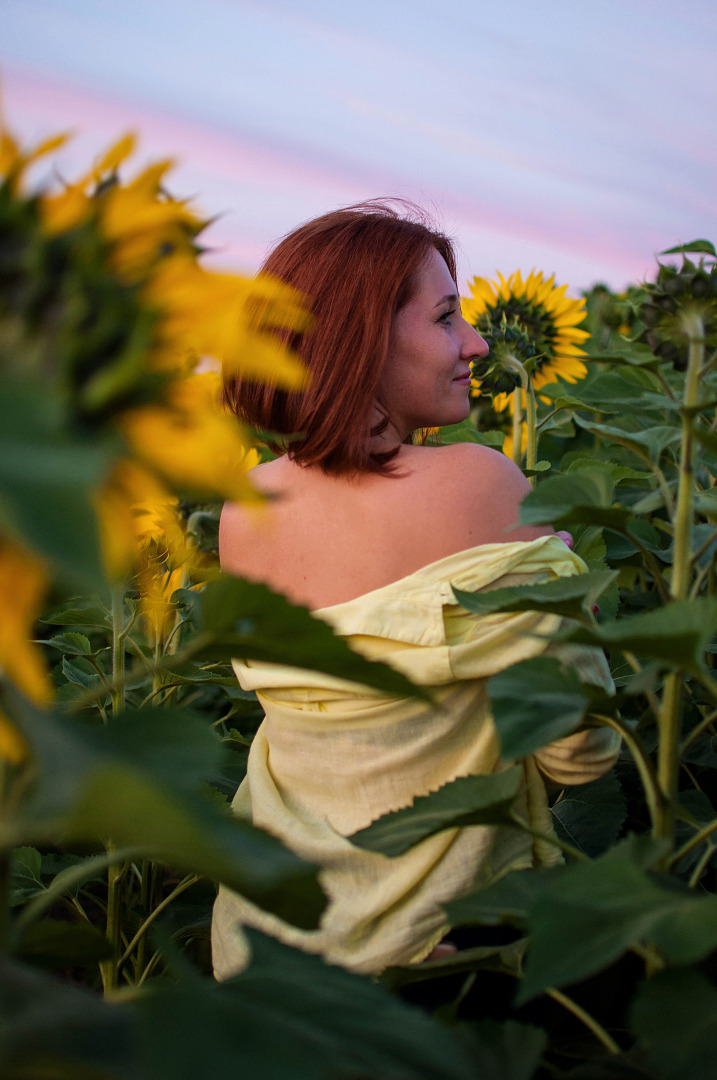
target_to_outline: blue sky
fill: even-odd
[[[201,6],[176,0],[3,0],[0,74],[8,123],[28,139],[71,126],[81,133],[60,160],[67,176],[83,168],[89,157],[129,127],[141,134],[141,161],[171,154],[180,160],[171,185],[176,194],[195,194],[203,212],[220,215],[209,235],[223,263],[254,271],[272,242],[305,218],[368,197],[396,195],[418,201],[459,241],[463,277],[535,267],[581,288],[602,279],[617,287],[652,272],[656,251],[700,236],[717,239],[717,77],[717,4],[699,0],[679,6],[662,0],[604,0],[590,4],[564,0],[459,0],[447,8],[424,0],[331,0],[205,0]]]

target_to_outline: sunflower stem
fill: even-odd
[[[532,382],[527,373],[523,370],[522,379],[526,400],[527,441],[526,460],[526,469],[530,470],[534,469],[537,461],[537,412],[535,392]],[[535,477],[530,477],[531,484],[535,484]]]
[[[702,320],[695,315],[688,326],[689,355],[683,400],[682,434],[677,501],[674,520],[674,558],[670,589],[670,598],[679,601],[688,597],[692,559],[692,527],[694,511],[694,459],[695,455],[691,410],[698,404],[700,376],[704,362],[704,326]],[[669,674],[666,678],[658,720],[659,739],[658,754],[658,780],[663,798],[661,812],[655,825],[655,836],[668,839],[673,847],[675,832],[675,818],[680,762],[680,738],[683,673],[678,671]]]
[[[517,386],[513,392],[513,408],[512,431],[513,444],[512,447],[512,461],[520,468],[522,461],[522,388]]]

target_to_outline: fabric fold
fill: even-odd
[[[458,605],[452,587],[468,591],[550,580],[583,572],[586,565],[553,535],[531,542],[485,545],[448,556],[376,591],[315,612],[365,656],[385,661],[431,691],[432,703],[393,697],[332,677],[281,665],[233,661],[241,687],[256,690],[266,714],[250,751],[247,775],[233,803],[234,811],[278,836],[295,853],[322,866],[320,880],[330,900],[318,931],[298,931],[222,887],[216,902],[212,932],[216,976],[225,978],[247,963],[241,925],[250,925],[357,971],[372,972],[422,959],[445,933],[448,924],[440,905],[468,890],[475,881],[486,884],[512,870],[559,861],[558,848],[507,827],[472,827],[442,832],[395,859],[359,850],[345,837],[384,815],[460,776],[490,773],[503,767],[489,705],[485,680],[516,662],[544,654],[561,618],[534,612],[477,616]],[[524,780],[515,809],[537,829],[550,834],[550,815],[541,771],[559,782],[575,784],[596,778],[613,765],[620,743],[612,732],[596,728],[574,733],[523,762]],[[568,662],[610,692],[612,686],[605,658],[597,649],[572,650]]]

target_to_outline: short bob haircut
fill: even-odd
[[[267,258],[261,270],[291,285],[302,293],[313,318],[309,330],[289,335],[288,342],[310,370],[310,384],[299,393],[231,376],[224,383],[224,401],[242,420],[260,429],[286,436],[300,433],[299,439],[288,441],[288,456],[303,466],[318,465],[327,473],[392,472],[396,448],[384,453],[371,453],[369,438],[387,425],[389,417],[377,429],[372,414],[380,377],[387,361],[393,319],[416,292],[418,273],[433,247],[442,256],[455,282],[456,278],[455,254],[451,240],[431,227],[422,211],[412,204],[396,200],[402,212],[379,200],[330,212],[306,223],[284,237]]]

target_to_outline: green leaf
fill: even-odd
[[[662,411],[671,404],[671,399],[662,392],[662,387],[658,379],[642,367],[624,367],[600,372],[588,385],[580,386],[580,396],[583,407],[588,406],[591,411],[599,411],[605,413],[622,413],[625,408],[653,411],[657,410]],[[654,362],[654,354],[648,349],[646,358]]]
[[[242,820],[220,811],[210,796],[186,795],[180,797],[130,770],[109,766],[94,771],[87,779],[80,797],[64,821],[64,830],[73,841],[88,842],[110,836],[118,845],[144,847],[150,857],[185,873],[195,873],[223,883],[281,918],[305,929],[315,929],[326,901],[317,881],[315,867],[302,861],[273,837]]]
[[[489,886],[479,888],[464,896],[443,905],[452,926],[509,924],[523,930],[527,925],[529,913],[545,886],[552,871],[539,871],[527,869],[512,872]]]
[[[575,730],[593,708],[597,694],[589,691],[574,669],[562,665],[557,659],[546,655],[520,662],[488,679],[488,692],[497,733],[500,742],[502,760],[509,761],[521,759]]]
[[[70,632],[56,635],[49,639],[42,639],[41,643],[50,645],[70,655],[83,655],[87,656],[92,655],[94,651],[88,638],[83,634],[76,632]]]
[[[632,513],[625,508],[612,506],[615,485],[609,468],[595,468],[548,477],[522,500],[520,515],[520,521],[524,524],[550,523],[562,527],[576,522],[623,530]]]
[[[107,471],[117,448],[109,441],[72,441],[62,429],[62,418],[58,402],[48,395],[44,386],[28,382],[25,386],[9,383],[0,390],[0,529],[22,541],[49,561],[56,573],[63,581],[94,590],[104,583],[104,573],[99,544],[99,533],[93,505],[97,490]]]
[[[118,846],[146,849],[147,856],[176,869],[221,881],[282,918],[308,929],[314,928],[326,902],[313,867],[286,849],[277,839],[218,808],[204,789],[204,774],[224,751],[203,718],[181,715],[179,710],[147,709],[125,714],[98,730],[89,730],[37,708],[16,696],[10,714],[31,746],[37,777],[16,818],[2,821],[8,842],[98,844],[111,840]]]
[[[631,1019],[633,1030],[649,1051],[649,1062],[659,1080],[695,1080],[714,1076],[717,1056],[717,990],[705,976],[695,970],[671,970],[657,973],[642,985],[632,1006]]]
[[[717,452],[717,435],[713,432],[693,422],[689,426],[693,437],[703,446],[713,452]]]
[[[658,1080],[657,1075],[648,1069],[644,1063],[644,1056],[640,1048],[632,1048],[624,1053],[612,1053],[603,1055],[599,1057],[590,1057],[582,1064],[566,1073],[562,1074],[563,1080]]]
[[[20,904],[36,895],[45,891],[45,886],[41,875],[42,857],[39,851],[33,847],[23,846],[15,849],[11,855],[10,880],[10,899],[11,907]]]
[[[717,514],[717,488],[711,488],[704,491],[695,493],[695,507],[698,511],[708,515],[713,514]]]
[[[522,770],[518,765],[505,771],[482,776],[470,776],[458,778],[426,796],[417,797],[410,806],[382,816],[367,827],[351,835],[349,839],[359,847],[394,857],[402,854],[421,841],[446,829],[474,825],[510,823],[509,811],[520,786]]]
[[[557,835],[588,856],[594,857],[603,853],[617,840],[627,814],[627,806],[618,778],[612,770],[599,779],[586,784],[565,788],[557,802],[552,805],[551,812]]]
[[[586,407],[586,403],[582,395],[579,397],[576,395],[565,395],[563,384],[554,383],[542,387],[540,391],[540,395],[550,397],[553,408],[557,410],[570,409],[582,409]]]
[[[100,627],[104,629],[110,628],[111,624],[109,613],[103,608],[89,602],[88,606],[80,606],[73,608],[63,608],[49,613],[39,620],[42,623],[54,625],[72,625],[90,627]],[[73,602],[79,603],[78,597]]]
[[[649,347],[633,340],[628,340],[620,343],[620,348],[613,351],[601,353],[591,353],[589,359],[593,361],[607,363],[614,365],[626,365],[631,368],[656,370],[660,364],[660,358],[655,355]],[[600,411],[609,411],[604,409]]]
[[[717,896],[695,893],[672,879],[660,879],[650,876],[643,867],[645,848],[640,837],[632,837],[596,860],[562,867],[550,880],[530,912],[530,945],[525,966],[525,979],[519,991],[517,1003],[522,1005],[550,987],[559,987],[578,982],[607,967],[633,945],[646,942],[656,945],[670,962],[689,965],[708,955],[717,945]]]
[[[647,455],[652,461],[657,462],[666,449],[679,447],[682,436],[681,427],[676,424],[672,426],[658,425],[652,426],[644,431],[627,431],[621,428],[592,422],[576,418],[579,425],[592,434],[599,435],[604,441],[616,443],[631,450],[642,459]]]
[[[230,670],[227,666],[217,671],[211,667],[203,667],[202,665],[190,662],[174,664],[170,667],[164,668],[162,674],[163,680],[168,683],[191,684],[208,684],[235,687],[237,680],[233,674],[227,674]]]
[[[43,967],[56,968],[64,968],[93,963],[108,958],[112,953],[112,948],[106,937],[95,927],[83,922],[74,923],[46,918],[39,922],[33,922],[22,934],[14,950],[18,959]]]
[[[715,821],[716,815],[715,810],[705,792],[691,789],[680,792],[677,812],[676,845],[680,847],[694,836],[696,832],[706,825]],[[681,876],[688,872],[702,856],[708,846],[713,847],[715,837],[714,833],[681,858],[674,871]],[[711,760],[701,762],[714,767],[715,761],[714,751],[711,752]],[[687,761],[695,760],[689,751],[682,758]],[[694,751],[698,749],[699,740],[691,745],[690,750]],[[716,856],[713,854],[710,864],[715,865]],[[706,745],[712,743],[711,738]]]
[[[95,668],[87,661],[81,658],[74,661],[68,660],[67,656],[63,655],[61,667],[62,672],[67,680],[71,683],[85,689],[94,689],[100,684],[100,678]]]
[[[466,610],[478,614],[486,614],[499,611],[508,612],[533,611],[549,612],[572,618],[578,618],[589,614],[600,596],[617,578],[619,572],[607,570],[593,572],[536,584],[485,591],[468,592],[453,589],[457,600]]]
[[[64,655],[62,666],[63,674],[69,683],[80,687],[84,690],[94,690],[99,684],[99,676],[90,662],[79,657],[77,660],[69,660]]]
[[[528,477],[534,476],[549,471],[552,467],[551,462],[546,460],[541,460],[536,462],[533,468],[524,468],[524,474]]]
[[[193,657],[215,660],[225,657],[276,663],[321,672],[393,695],[426,698],[426,692],[386,664],[368,660],[352,650],[343,638],[336,635],[327,623],[262,584],[226,575],[208,584],[200,595],[200,636],[204,641]]]
[[[677,246],[658,253],[661,255],[690,253],[707,254],[717,258],[717,256],[713,243],[707,240],[699,239],[686,244]]]
[[[137,1000],[136,1007],[142,1026],[142,1039],[149,1075],[185,1080],[208,1076],[238,1076],[259,1080],[325,1080],[329,1077],[368,1078],[379,1080],[475,1080],[479,1074],[469,1044],[452,1035],[450,1030],[415,1008],[409,1007],[369,980],[249,930],[252,959],[247,970],[218,986],[209,980],[173,987]]]
[[[639,656],[657,660],[671,668],[683,670],[699,675],[702,669],[703,656],[717,628],[717,600],[700,597],[690,601],[674,601],[662,607],[601,625],[596,628],[576,627],[565,632],[560,638],[565,641],[593,645],[606,649],[619,649],[635,653]]]
[[[602,569],[607,569],[604,562],[606,555],[606,547],[602,529],[594,526],[576,528],[573,551],[578,555],[593,569],[598,566]]]
[[[107,1003],[96,995],[80,989],[67,980],[62,981],[3,958],[0,962],[0,1066],[3,1076],[47,1078],[58,1080],[143,1080],[147,1075],[140,1060],[135,1020],[130,1008],[117,1002]]]
[[[628,479],[640,481],[649,480],[654,476],[650,470],[640,470],[627,466],[614,463],[600,462],[600,468],[608,471],[616,486]],[[596,459],[591,457],[573,456],[576,452],[571,452],[563,457],[561,466],[566,474],[583,469],[594,469]]]
[[[478,1044],[473,1052],[476,1060],[475,1073],[476,1080],[532,1080],[547,1043],[547,1035],[542,1029],[508,1020],[501,1022],[490,1019],[484,1019],[474,1026],[472,1030]]]
[[[446,426],[440,429],[438,436],[438,440],[441,445],[449,445],[462,442],[469,442],[482,445],[486,445],[496,448],[502,448],[506,435],[501,431],[479,431],[473,421],[469,418],[459,424]]]

